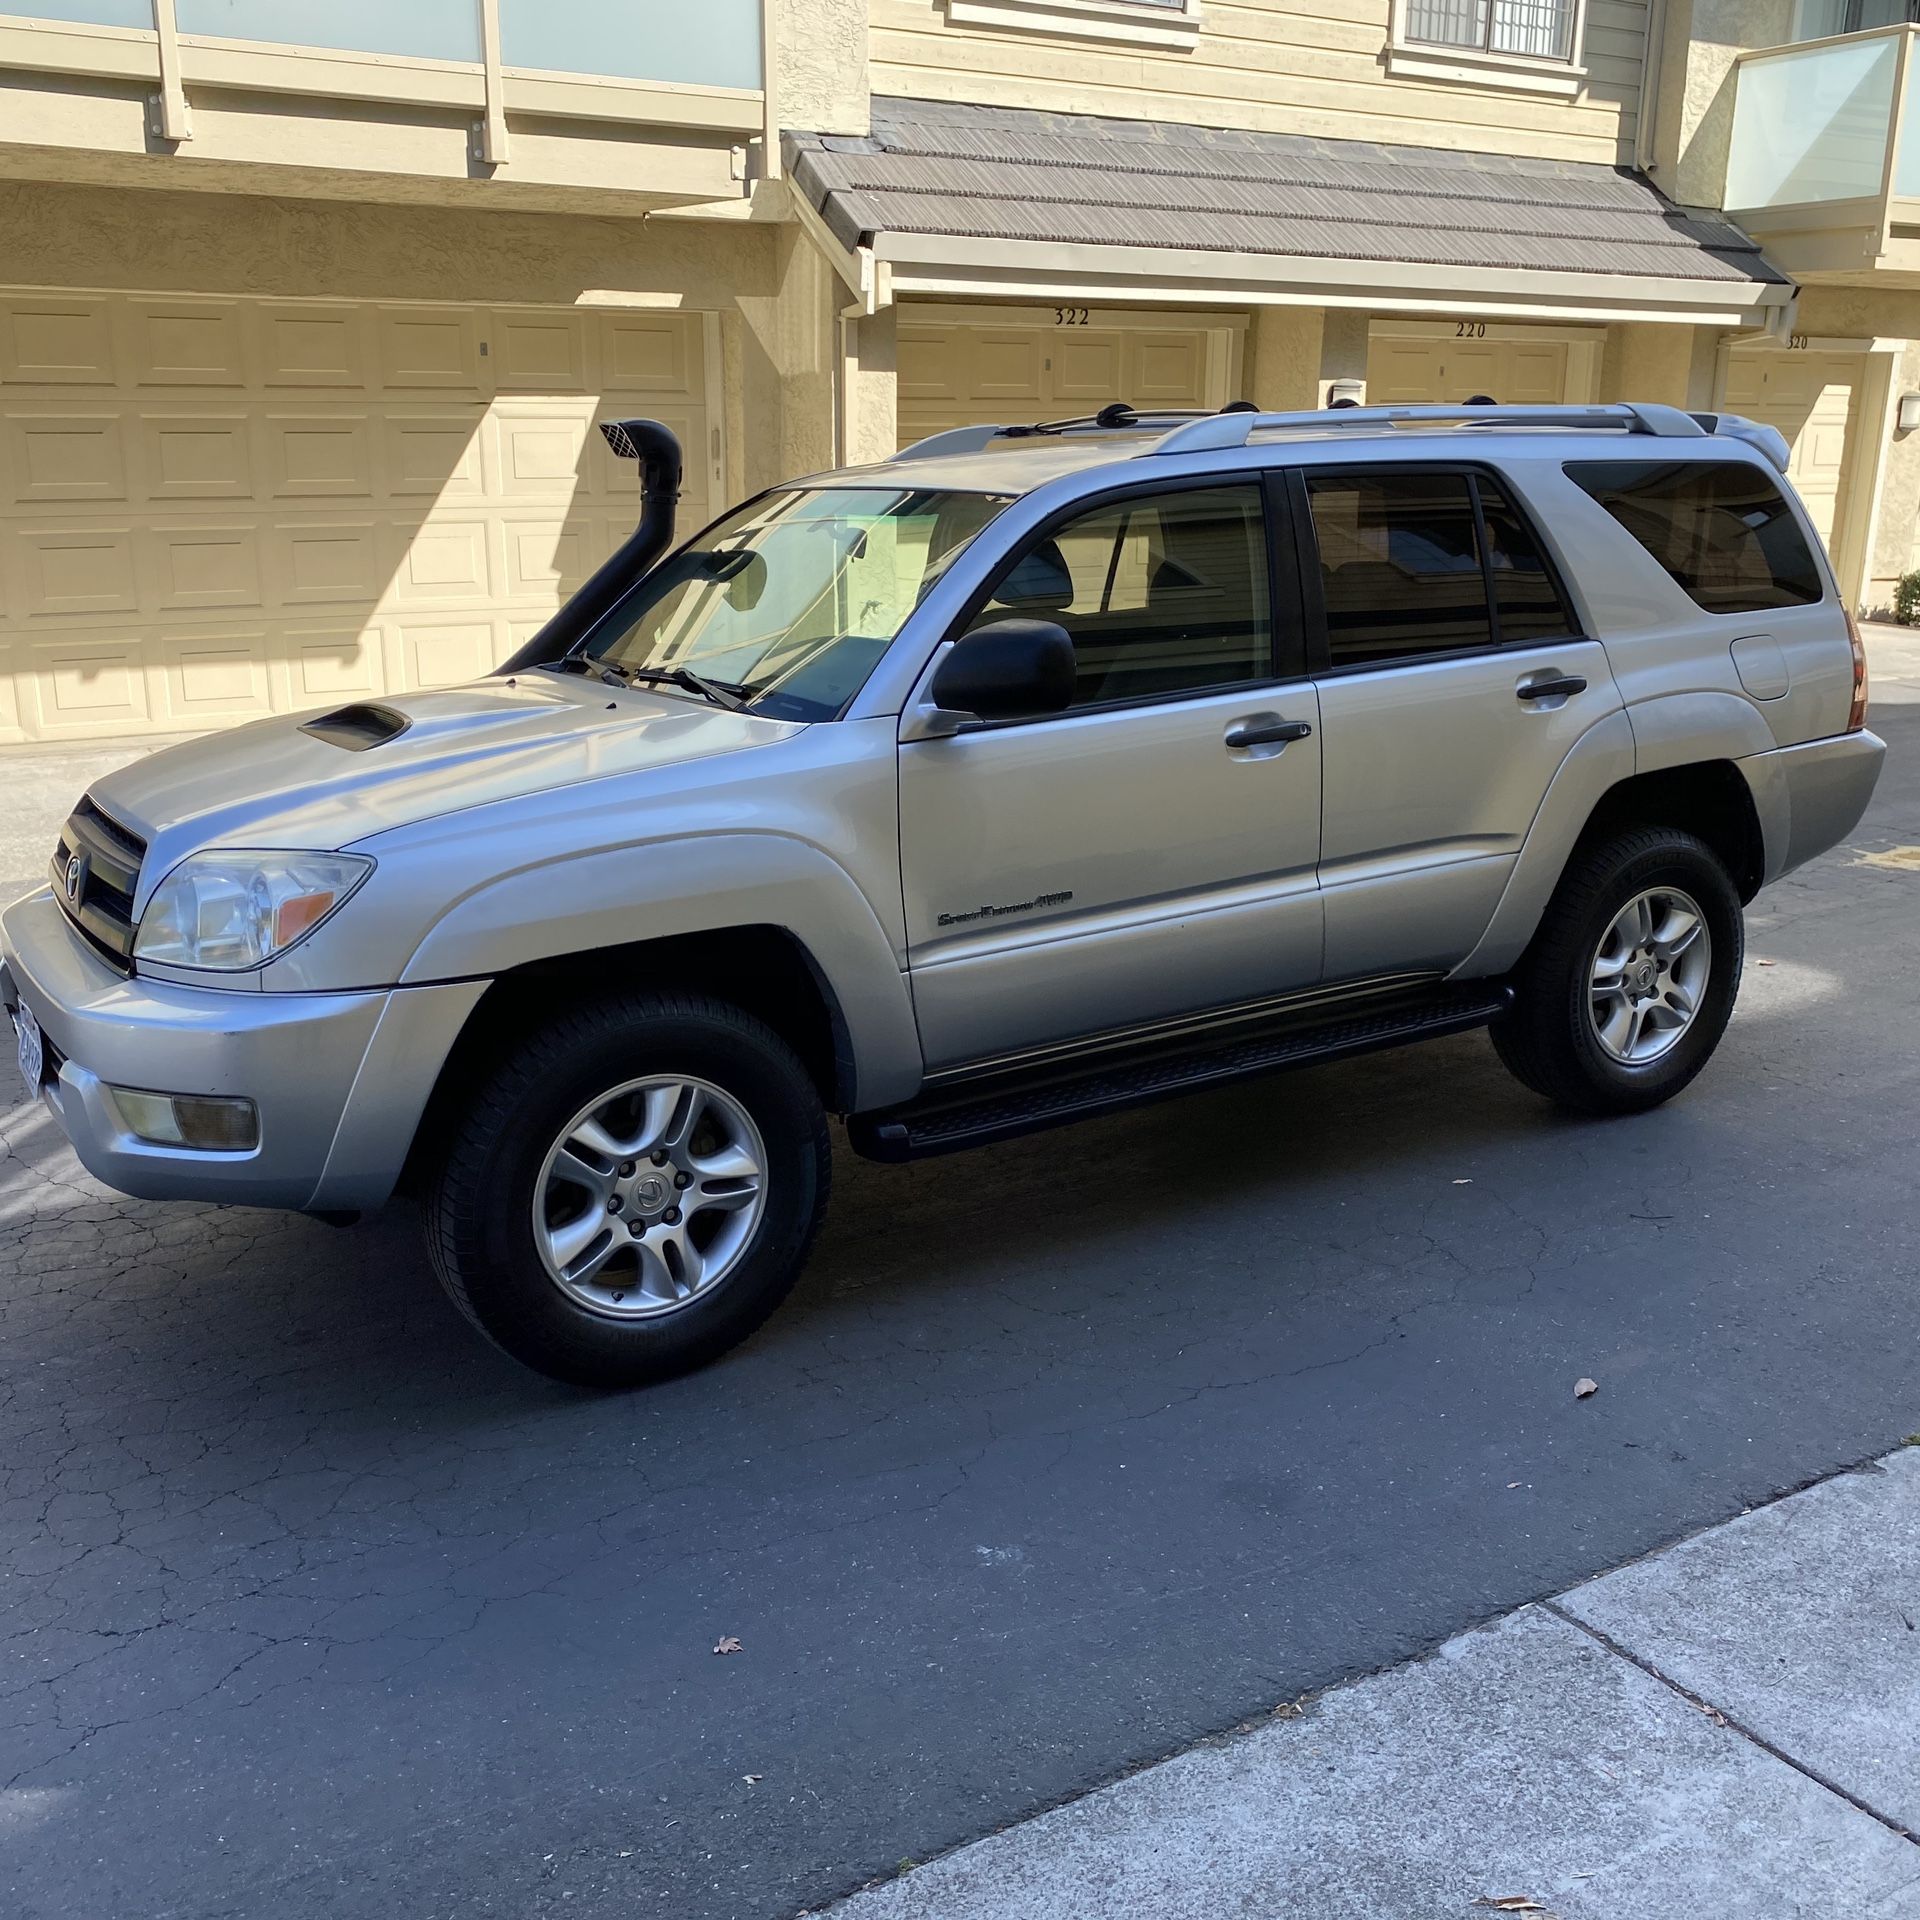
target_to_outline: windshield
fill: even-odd
[[[677,673],[696,692],[701,680],[769,716],[802,720],[834,719],[858,692],[910,613],[953,560],[1015,496],[957,492],[837,487],[776,492],[744,506],[661,563],[606,620],[585,647],[587,660],[639,681]]]

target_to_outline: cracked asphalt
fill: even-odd
[[[241,1916],[786,1916],[1120,1774],[1305,1690],[1367,1671],[1865,1455],[1920,1427],[1912,1149],[1920,1116],[1920,873],[1860,861],[1920,837],[1920,678],[1875,707],[1895,757],[1855,842],[1761,897],[1740,1010],[1718,1060],[1689,1094],[1653,1116],[1599,1124],[1559,1118],[1506,1078],[1480,1035],[1315,1071],[906,1171],[841,1160],[831,1221],[797,1296],[748,1348],[701,1375],[633,1397],[596,1397],[540,1382],[478,1343],[436,1291],[402,1210],[342,1232],[293,1216],[123,1201],[87,1180],[45,1116],[0,1068],[0,1909],[20,1920]]]

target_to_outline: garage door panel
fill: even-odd
[[[387,492],[396,497],[454,501],[482,498],[486,491],[482,454],[482,436],[486,418],[485,410],[477,404],[468,409],[453,411],[386,413],[381,422]]]
[[[4,422],[5,480],[9,499],[19,505],[55,504],[84,501],[121,502],[128,498],[127,439],[119,413],[104,411],[9,411]]]
[[[125,356],[132,380],[139,386],[245,387],[247,379],[240,309],[234,303],[207,301],[152,301],[135,299],[123,309],[128,350]]]
[[[156,501],[253,498],[255,486],[251,453],[252,423],[246,411],[220,413],[143,412],[140,421],[140,469],[136,483],[143,498]]]
[[[282,629],[275,648],[277,675],[285,694],[280,706],[292,711],[386,692],[385,653],[379,628],[367,630],[357,626],[299,626]]]
[[[1137,404],[1180,408],[1203,405],[1206,388],[1206,342],[1202,335],[1183,333],[1138,333],[1127,337],[1127,363],[1122,375],[1123,395]]]
[[[1061,328],[1051,339],[1052,380],[1049,397],[1095,410],[1113,400],[1134,398],[1125,382],[1121,336],[1118,332]]]
[[[1840,514],[1848,442],[1864,372],[1864,359],[1859,354],[1747,349],[1729,354],[1724,400],[1728,409],[1774,426],[1787,438],[1791,452],[1789,474],[1823,540],[1831,547]]]
[[[481,369],[481,315],[457,309],[424,309],[384,307],[376,312],[376,345],[380,383],[389,390],[405,389],[484,391]]]
[[[221,607],[257,607],[263,604],[258,525],[249,523],[163,524],[144,530],[140,537],[141,561],[149,610],[162,613]]]
[[[1550,405],[1566,403],[1571,397],[1570,345],[1564,340],[1529,340],[1518,336],[1476,342],[1443,337],[1413,338],[1375,335],[1368,352],[1367,398],[1372,404],[1393,405],[1461,403],[1478,394],[1487,394],[1503,405]]]
[[[7,549],[11,559],[9,613],[26,623],[41,623],[64,616],[132,615],[139,612],[133,530],[129,524],[74,526],[29,526],[16,532]]]
[[[319,410],[301,414],[271,413],[263,420],[269,495],[272,499],[373,497],[375,490],[372,470],[370,421],[367,416]]]
[[[367,385],[369,362],[366,317],[360,310],[327,303],[296,303],[262,306],[251,311],[250,320],[262,382],[269,388],[301,387],[360,389]]]
[[[284,606],[342,603],[372,606],[379,600],[384,580],[378,557],[378,527],[373,520],[299,520],[278,522],[269,529],[267,572],[272,599]]]
[[[709,517],[703,318],[692,314],[424,308],[409,304],[42,293],[0,294],[0,587],[1,737],[64,737],[203,725],[474,676],[535,630],[631,529],[639,502],[632,465],[613,460],[593,422],[638,412],[665,419],[688,449],[683,530]]]
[[[160,688],[166,721],[186,731],[262,716],[274,711],[267,632],[263,628],[239,631],[183,632],[170,635],[160,645]]]
[[[28,644],[21,652],[24,669],[20,682],[27,696],[22,717],[31,730],[45,737],[69,737],[148,725],[150,718],[146,666],[151,644],[144,635],[132,633],[113,640],[68,638]]]
[[[104,299],[50,299],[20,301],[0,317],[0,381],[57,385],[114,385],[116,376],[109,306]]]

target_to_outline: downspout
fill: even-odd
[[[1646,49],[1643,61],[1633,158],[1636,170],[1652,176],[1657,170],[1654,142],[1658,116],[1659,87],[1662,74],[1669,0],[1649,0]]]
[[[891,303],[880,298],[882,275],[871,248],[860,246],[854,253],[860,284],[856,298],[837,309],[834,332],[836,363],[833,385],[834,415],[834,453],[837,466],[853,464],[852,393],[855,355],[853,330],[860,320],[875,314],[882,305]]]

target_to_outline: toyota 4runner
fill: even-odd
[[[262,722],[155,754],[100,781],[72,813],[44,884],[5,911],[0,982],[23,1064],[92,1174],[124,1192],[351,1214],[417,1190],[433,1265],[474,1325],[528,1365],[580,1383],[635,1384],[702,1362],[742,1340],[793,1286],[828,1196],[830,1112],[864,1155],[904,1161],[1259,1073],[1486,1025],[1502,1061],[1536,1093],[1589,1114],[1650,1108],[1698,1075],[1726,1030],[1741,976],[1744,902],[1851,831],[1873,791],[1884,747],[1865,727],[1865,658],[1771,428],[1649,405],[1150,416],[1115,406],[1091,421],[947,432],[881,464],[777,486],[669,552],[680,450],[655,422],[602,429],[641,469],[645,510],[635,533],[517,657],[476,683]]]

